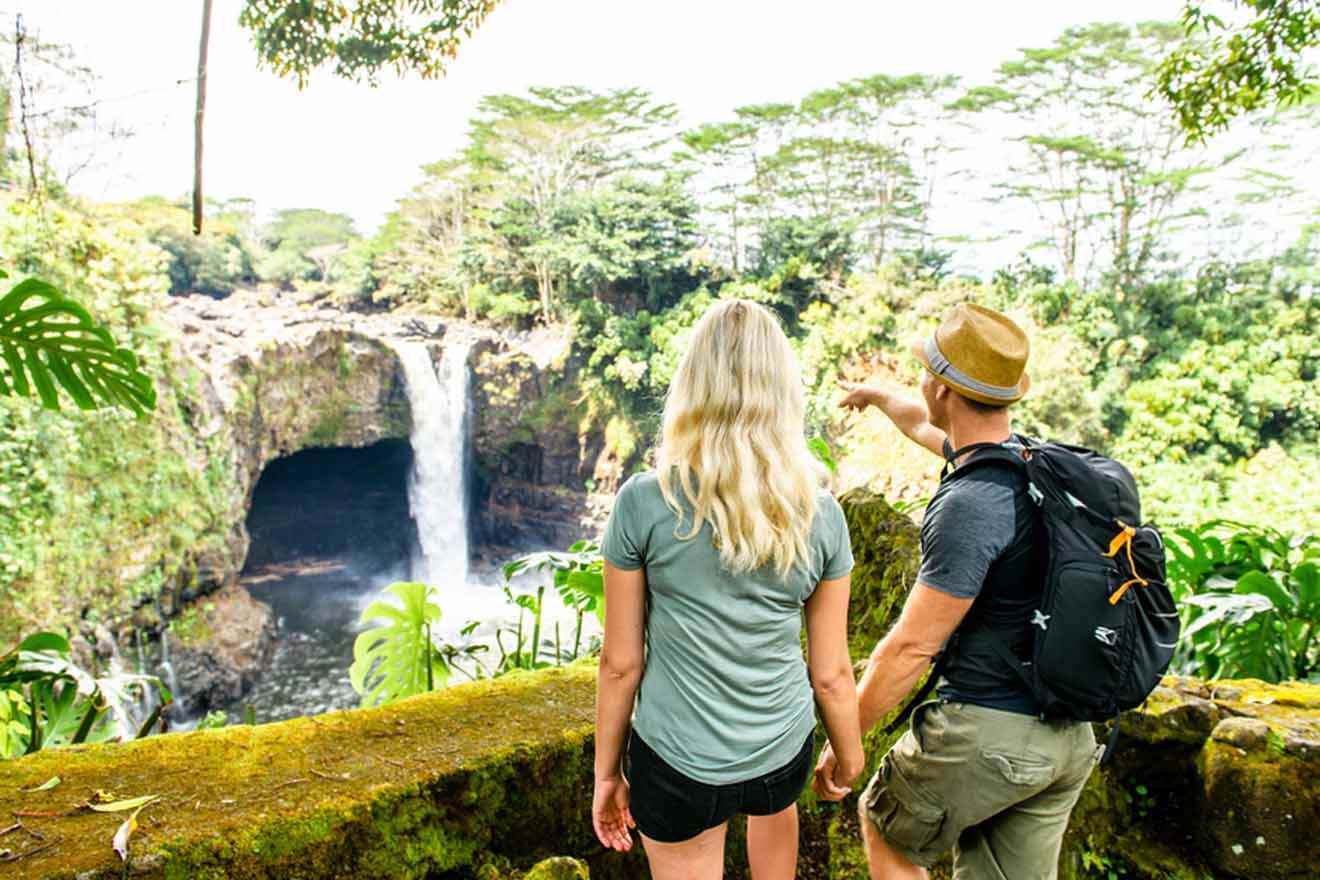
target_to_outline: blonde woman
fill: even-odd
[[[819,783],[831,796],[841,796],[863,768],[853,672],[847,649],[846,628],[852,559],[846,522],[836,501],[821,488],[824,472],[806,447],[801,373],[786,336],[771,312],[752,302],[726,299],[710,307],[699,322],[667,394],[655,471],[634,476],[620,489],[604,536],[606,620],[599,674],[593,824],[602,844],[618,851],[631,849],[633,828],[640,832],[654,880],[715,880],[722,877],[727,824],[734,814],[747,814],[749,856],[753,880],[791,880],[795,875],[798,845],[797,800],[811,774],[816,706],[838,760],[831,779]],[[800,640],[804,608],[809,659],[804,663]]]

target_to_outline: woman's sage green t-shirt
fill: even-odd
[[[682,525],[663,499],[655,472],[634,475],[620,489],[607,525],[601,554],[619,570],[645,569],[647,596],[646,636],[647,654],[632,729],[666,762],[692,779],[715,785],[748,781],[790,764],[814,726],[814,700],[801,647],[802,607],[819,583],[848,575],[853,565],[847,526],[840,506],[831,495],[822,491],[810,532],[808,560],[783,578],[771,565],[743,575],[723,571],[708,522],[691,540],[680,540],[674,532],[690,530],[690,513]]]

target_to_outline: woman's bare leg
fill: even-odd
[[[660,843],[641,836],[648,860],[652,880],[721,880],[723,873],[724,850],[727,822],[703,832],[692,839],[679,843]]]
[[[799,819],[797,805],[793,804],[778,813],[766,816],[748,816],[747,823],[748,856],[753,880],[795,880],[798,854],[799,836]]]

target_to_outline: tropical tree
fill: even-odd
[[[265,251],[258,264],[258,274],[265,280],[286,284],[301,280],[328,280],[329,261],[356,238],[352,218],[346,215],[313,208],[281,210],[262,234],[262,244]]]
[[[845,124],[848,164],[848,200],[860,214],[859,232],[868,243],[872,265],[880,266],[895,248],[918,250],[930,247],[930,216],[948,159],[957,151],[958,134],[967,127],[967,115],[951,104],[956,77],[919,74],[896,76],[879,74],[845,82],[823,96],[833,115]],[[803,101],[804,108],[810,106],[811,97]],[[948,177],[959,172],[950,168]]]
[[[685,148],[675,155],[687,170],[691,179],[704,195],[702,233],[716,260],[726,262],[737,274],[742,264],[745,242],[744,228],[748,223],[748,206],[751,187],[745,167],[749,162],[755,137],[755,127],[743,121],[707,124],[681,134],[680,139]]]
[[[423,168],[423,179],[390,213],[376,239],[375,273],[379,280],[376,298],[387,303],[424,302],[442,309],[461,311],[467,319],[476,317],[471,289],[477,282],[465,264],[469,239],[476,222],[474,211],[482,190],[478,175],[471,166],[460,158],[431,163]]]
[[[1308,64],[1306,53],[1320,44],[1320,4],[1313,0],[1234,0],[1232,6],[1245,9],[1247,16],[1231,22],[1209,10],[1209,4],[1188,0],[1181,20],[1188,41],[1167,55],[1158,66],[1155,90],[1169,102],[1189,141],[1200,141],[1227,128],[1235,116],[1272,107],[1295,105],[1314,93],[1318,81],[1315,69]]]
[[[574,194],[565,200],[549,223],[552,234],[543,244],[544,255],[557,275],[561,276],[574,297],[588,297],[661,312],[693,285],[688,272],[688,253],[696,239],[694,202],[682,187],[681,182],[671,177],[654,184],[639,178],[622,178],[596,190]]]
[[[556,270],[552,244],[554,216],[572,194],[597,190],[613,177],[654,171],[676,110],[672,105],[655,103],[648,92],[636,88],[599,93],[581,87],[533,88],[525,95],[495,95],[482,100],[465,159],[489,186],[485,198],[474,205],[479,239],[474,243],[489,266],[502,267],[514,280],[530,279],[539,301],[543,321],[553,320],[566,278]]]
[[[315,69],[332,65],[335,75],[376,84],[383,69],[400,74],[412,72],[424,78],[441,77],[463,39],[472,36],[499,0],[318,0],[246,0],[238,22],[250,31],[260,62],[280,75],[295,79],[301,88]]]
[[[1021,57],[1000,66],[993,86],[973,88],[958,104],[967,109],[1000,111],[1002,123],[1016,130],[1012,138],[1018,149],[1012,177],[998,184],[1000,197],[1029,204],[1050,234],[1040,243],[1052,249],[1064,282],[1095,280],[1097,273],[1113,273],[1122,288],[1133,288],[1157,262],[1167,234],[1192,213],[1186,199],[1200,177],[1220,164],[1182,150],[1182,134],[1167,114],[1144,98],[1156,61],[1181,39],[1181,29],[1170,23],[1143,23],[1134,27],[1118,24],[1094,24],[1066,30],[1050,47],[1022,50]]]
[[[763,268],[766,255],[781,250],[786,237],[801,239],[804,230],[813,229],[837,242],[857,244],[861,260],[876,266],[903,249],[920,250],[930,242],[929,217],[943,163],[953,151],[961,114],[949,105],[954,78],[918,74],[903,76],[880,75],[852,80],[810,93],[795,104],[779,103],[738,107],[733,121],[701,126],[682,135],[693,182],[703,194],[705,213],[717,222],[716,240],[736,271],[748,251],[755,251]]]
[[[253,262],[253,243],[246,237],[241,214],[221,210],[201,236],[193,234],[189,210],[181,203],[173,203],[161,197],[146,197],[124,207],[124,212],[145,227],[150,240],[169,254],[170,294],[183,295],[196,292],[218,297],[226,296],[239,285],[257,281]]]

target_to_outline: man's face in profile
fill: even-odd
[[[920,384],[921,391],[927,407],[931,424],[942,430],[947,431],[949,427],[947,410],[949,393],[940,393],[944,386],[933,378],[928,370],[923,369]]]

